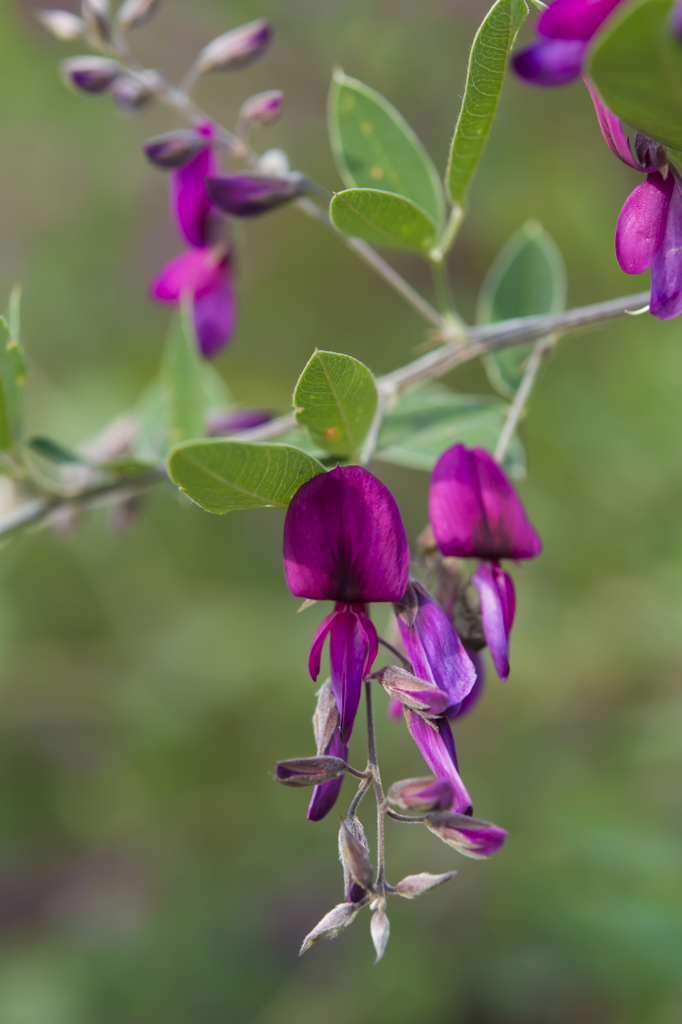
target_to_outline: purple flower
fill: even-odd
[[[218,410],[208,413],[207,420],[207,433],[208,437],[223,436],[240,432],[254,428],[270,421],[274,418],[274,413],[268,410],[253,408],[234,409]]]
[[[531,84],[539,86],[556,86],[566,84],[581,75],[588,43],[621,0],[555,0],[541,15],[537,25],[537,30],[541,38],[514,55],[512,63],[517,74]]]
[[[471,799],[459,774],[454,740],[448,720],[443,718],[431,723],[414,711],[405,707],[405,716],[409,730],[427,764],[437,779],[444,779],[450,782],[454,793],[453,809],[460,814],[471,814],[473,808]]]
[[[509,832],[493,824],[456,813],[429,813],[425,823],[430,830],[445,842],[463,855],[475,859],[484,859],[494,854],[503,844]]]
[[[315,786],[307,814],[307,819],[311,821],[318,821],[324,818],[334,805],[339,795],[343,781],[343,776]],[[348,746],[341,741],[339,730],[337,726],[324,753],[347,761],[348,755]]]
[[[513,581],[499,565],[499,559],[506,558],[517,560],[534,558],[541,553],[542,543],[527,516],[522,504],[511,483],[489,452],[479,448],[468,449],[461,443],[447,450],[439,459],[433,472],[429,500],[430,519],[438,545],[443,555],[467,558],[476,557],[483,561],[471,580],[479,592],[484,633],[497,671],[503,680],[509,676],[509,634],[514,620],[515,600]]]
[[[95,56],[70,57],[61,64],[62,75],[66,82],[81,90],[91,94],[97,94],[108,90],[121,74],[123,69],[117,62],[108,58]]]
[[[202,247],[207,244],[209,216],[212,205],[207,193],[205,182],[207,177],[216,174],[218,168],[216,156],[212,146],[208,144],[192,158],[172,173],[170,180],[170,201],[179,232],[191,246]],[[195,128],[198,134],[210,140],[215,136],[215,130],[212,124],[204,123]]]
[[[476,671],[476,680],[471,690],[461,703],[448,711],[447,717],[451,719],[469,714],[481,699],[485,686],[485,666],[484,661],[479,651],[467,650],[467,653]]]
[[[345,743],[350,736],[361,693],[361,684],[376,658],[378,643],[376,631],[367,613],[366,602],[397,602],[406,589],[409,569],[409,547],[397,505],[385,485],[362,467],[339,467],[311,479],[296,492],[288,508],[284,528],[284,566],[289,589],[296,596],[314,600],[335,601],[334,611],[323,620],[313,641],[309,662],[309,673],[314,681],[319,674],[322,649],[328,634],[330,639],[331,678],[340,718],[341,741]]]
[[[264,213],[290,201],[305,191],[305,180],[302,175],[293,173],[284,177],[277,177],[255,174],[237,174],[209,177],[206,182],[206,190],[213,203],[224,212],[239,217],[250,217]]]

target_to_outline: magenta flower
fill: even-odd
[[[398,508],[388,489],[368,471],[358,466],[338,467],[334,470],[311,479],[296,492],[288,508],[284,528],[284,564],[288,587],[295,596],[315,600],[335,601],[334,611],[323,620],[313,641],[309,661],[309,673],[315,681],[319,673],[322,649],[329,635],[332,684],[340,717],[340,734],[343,744],[349,740],[360,698],[362,681],[375,661],[378,648],[377,634],[365,607],[368,602],[395,602],[401,598],[407,585],[409,568],[409,547]]]
[[[299,173],[292,173],[282,177],[255,174],[235,174],[209,177],[206,182],[206,188],[208,195],[217,208],[226,213],[240,217],[252,217],[269,211],[292,200],[306,190],[306,179]]]
[[[500,559],[532,559],[541,553],[542,543],[527,516],[522,504],[511,483],[490,453],[480,448],[468,449],[461,443],[449,449],[440,457],[433,471],[429,500],[430,519],[438,545],[443,555],[464,558],[479,558],[482,564],[471,579],[479,593],[484,633],[498,674],[505,680],[509,674],[509,636],[514,619],[515,603],[513,581],[498,563]]]
[[[621,0],[555,0],[540,16],[537,27],[540,38],[513,56],[512,62],[516,73],[528,83],[538,86],[556,86],[568,83],[582,74],[584,61],[589,42]]]
[[[406,708],[404,712],[409,730],[428,766],[437,780],[446,780],[452,785],[453,797],[452,809],[461,814],[471,814],[473,809],[472,801],[459,774],[458,763],[452,731],[447,718],[441,718],[433,722],[428,721],[412,709]]]
[[[456,813],[429,813],[425,823],[432,832],[463,855],[475,859],[485,859],[491,856],[501,848],[509,832],[492,823],[475,819]]]
[[[202,352],[207,357],[212,356],[228,342],[234,330],[236,315],[232,259],[226,242],[217,236],[218,219],[206,192],[205,181],[207,175],[215,172],[217,164],[212,146],[205,146],[191,159],[172,173],[170,182],[171,204],[179,231],[192,247],[165,265],[150,284],[150,293],[160,302],[176,304],[188,296],[192,300],[194,326]],[[208,139],[213,138],[214,130],[210,123],[197,127],[197,132]]]

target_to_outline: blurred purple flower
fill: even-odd
[[[217,208],[226,213],[240,217],[250,217],[264,213],[290,201],[305,191],[305,180],[302,175],[293,173],[284,177],[277,177],[255,174],[237,174],[209,177],[206,182],[206,188],[208,195]]]
[[[208,437],[224,436],[254,428],[270,421],[274,418],[274,413],[268,410],[253,408],[218,410],[209,413],[207,419],[207,433]]]
[[[444,779],[450,782],[454,795],[452,807],[456,812],[469,815],[473,811],[472,801],[459,774],[457,757],[451,728],[447,718],[442,718],[431,723],[415,712],[405,707],[405,716],[409,730],[427,764],[437,779]]]
[[[314,600],[335,601],[334,611],[323,620],[313,641],[309,661],[309,672],[314,681],[318,677],[323,644],[329,634],[332,684],[339,713],[341,741],[345,743],[350,736],[361,693],[361,684],[376,658],[378,643],[376,631],[367,613],[366,602],[397,602],[406,589],[409,567],[409,547],[397,505],[385,485],[362,467],[337,467],[334,471],[312,478],[296,492],[288,508],[284,529],[284,566],[289,589],[296,596]]]
[[[467,653],[476,671],[476,680],[472,688],[464,699],[459,704],[448,710],[447,717],[451,719],[469,714],[478,703],[482,697],[485,686],[485,663],[479,651],[467,650]]]

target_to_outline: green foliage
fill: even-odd
[[[605,30],[598,35],[591,51],[588,69],[606,105],[621,119],[656,140],[678,150],[682,149],[682,45],[669,29],[668,22],[673,0],[640,0],[639,4],[625,4],[622,12],[607,23]]]
[[[208,403],[205,387],[204,363],[199,352],[192,324],[190,307],[184,305],[180,315],[174,318],[166,347],[162,357],[161,376],[169,437],[171,444],[205,435],[205,415]]]
[[[348,187],[377,188],[403,196],[411,200],[440,225],[444,216],[444,197],[438,172],[421,142],[399,112],[376,91],[338,71],[333,78],[328,101],[328,117],[331,146],[342,179]]]
[[[87,460],[81,456],[78,452],[59,443],[50,438],[42,436],[33,436],[28,442],[28,446],[33,452],[58,465],[66,465],[71,464],[88,465]]]
[[[314,444],[325,451],[358,459],[362,443],[372,423],[377,407],[378,395],[373,376],[364,364],[347,355],[316,350],[301,374],[294,393],[295,414],[297,422],[307,427]]]
[[[190,441],[176,446],[171,450],[168,461],[169,476],[190,499],[209,511],[220,514],[238,510],[270,506],[282,508],[286,507],[297,489],[308,480],[324,471],[324,467],[315,459],[298,449],[283,444],[261,444],[218,439],[202,441]]]
[[[436,226],[433,220],[419,207],[409,200],[389,192],[366,188],[347,190],[334,195],[330,207],[331,221],[337,229],[346,234],[361,238],[370,244],[425,254],[431,249],[435,240]]]
[[[378,460],[417,469],[432,470],[439,456],[452,445],[461,442],[469,446],[480,446],[493,452],[506,417],[507,405],[499,399],[491,396],[459,393],[445,390],[435,385],[426,385],[406,394],[385,417],[379,437],[376,454]],[[512,475],[519,477],[525,475],[525,455],[519,439],[515,436],[510,444],[505,460],[505,467]]]
[[[478,301],[477,322],[483,324],[532,315],[558,312],[565,308],[567,286],[565,265],[560,251],[551,237],[537,221],[528,221],[504,246],[493,263],[483,283]],[[525,345],[490,354],[482,359],[491,384],[505,397],[513,397],[522,379],[527,359],[534,345]]]
[[[474,39],[469,60],[464,96],[451,147],[446,177],[447,191],[453,203],[462,204],[488,140],[496,115],[505,78],[509,55],[517,34],[528,12],[525,0],[497,0],[481,25]]]
[[[0,316],[0,450],[9,451],[16,451],[22,440],[24,428],[26,365],[21,341],[20,320],[20,287],[15,287],[10,298],[8,320]]]

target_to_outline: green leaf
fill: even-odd
[[[11,329],[6,319],[0,316],[0,449],[5,450],[17,449],[23,439],[26,374],[26,366],[19,333],[20,323],[19,311],[20,291],[15,287],[10,300],[10,317],[14,330]]]
[[[303,371],[297,383],[294,394],[295,416],[298,423],[308,428],[313,443],[326,451],[340,455],[350,455],[357,460],[364,439],[372,423],[377,407],[378,395],[374,379],[369,369],[356,359],[342,354],[316,350]]]
[[[488,140],[496,115],[505,78],[509,55],[519,29],[529,10],[524,0],[497,0],[482,23],[474,39],[469,60],[464,96],[451,147],[445,181],[452,203],[462,204]]]
[[[297,489],[308,480],[324,471],[324,467],[312,457],[297,449],[286,445],[241,442],[222,439],[184,442],[171,450],[168,461],[169,476],[191,500],[209,511],[221,514],[236,510],[271,506],[285,509]]]
[[[174,443],[187,439],[203,437],[205,433],[205,414],[209,403],[205,388],[205,369],[194,334],[189,306],[184,305],[179,317],[175,318],[162,359],[161,374],[164,390],[166,415],[168,420],[170,441]]]
[[[422,209],[409,200],[389,192],[366,188],[344,190],[334,195],[330,207],[330,215],[333,225],[343,233],[361,238],[371,244],[426,254],[435,242],[436,224]]]
[[[493,263],[482,285],[477,308],[477,322],[483,324],[532,315],[559,312],[565,308],[567,283],[565,265],[560,251],[551,237],[537,221],[528,221],[504,246]],[[523,377],[526,361],[535,344],[520,346],[489,354],[483,360],[487,375],[492,385],[505,397],[513,397]]]
[[[499,399],[491,396],[458,393],[441,389],[433,385],[426,385],[406,394],[385,417],[379,437],[376,454],[378,460],[416,469],[432,470],[441,454],[451,446],[460,442],[494,451],[509,407]],[[525,475],[525,455],[519,438],[514,436],[504,461],[505,467],[512,476],[519,477]]]
[[[347,187],[379,188],[408,198],[425,211],[440,225],[444,217],[444,196],[438,172],[421,142],[399,112],[376,91],[339,71],[334,74],[328,101],[328,116],[331,145],[340,175]]]
[[[622,12],[609,20],[604,30],[598,34],[590,53],[588,70],[608,108],[621,119],[657,141],[678,150],[682,149],[682,45],[669,29],[668,22],[673,0],[640,0],[639,4],[625,4]]]
[[[42,436],[34,436],[28,440],[28,447],[34,452],[51,462],[61,465],[72,464],[87,465],[91,464],[84,457],[74,450],[69,448],[50,438]]]

